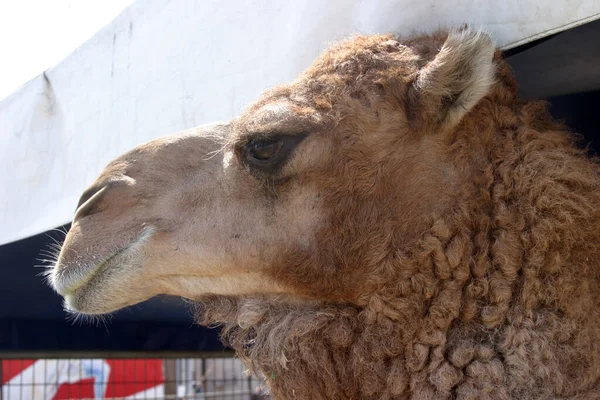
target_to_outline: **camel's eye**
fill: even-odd
[[[251,169],[257,169],[266,173],[273,173],[283,165],[297,145],[304,139],[305,135],[277,135],[264,139],[254,139],[247,142],[242,151],[245,164]]]
[[[270,142],[259,141],[257,142],[251,142],[249,145],[248,154],[250,158],[257,162],[265,162],[275,157],[279,152],[283,146],[282,141]]]

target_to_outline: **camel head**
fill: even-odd
[[[107,313],[163,293],[197,300],[205,295],[274,295],[294,300],[346,302],[359,305],[373,292],[392,284],[380,275],[370,281],[387,255],[410,247],[430,225],[431,217],[451,211],[456,205],[455,192],[469,172],[456,169],[444,143],[456,127],[488,92],[494,81],[494,47],[487,35],[465,30],[402,41],[392,35],[356,37],[333,45],[293,83],[270,90],[242,114],[228,123],[204,126],[148,142],[113,160],[82,196],[50,280],[71,310],[88,314]]]

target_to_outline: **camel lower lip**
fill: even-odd
[[[88,284],[93,278],[104,271],[113,260],[125,251],[129,247],[124,247],[107,258],[103,262],[91,267],[80,267],[73,271],[70,267],[63,268],[63,272],[57,272],[61,269],[57,268],[53,280],[53,286],[58,293],[64,297],[73,295],[77,291]],[[81,271],[83,268],[85,271]]]
[[[122,247],[111,255],[107,257],[101,262],[96,264],[90,263],[86,264],[68,265],[56,265],[52,278],[52,285],[57,292],[64,297],[72,295],[76,292],[85,287],[97,276],[103,273],[106,269],[115,264],[125,256],[132,254],[136,254],[139,248],[154,234],[155,230],[153,226],[149,226],[137,236],[129,243]]]

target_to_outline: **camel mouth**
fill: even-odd
[[[129,246],[125,246],[105,259],[105,260],[97,264],[85,265],[80,265],[72,267],[56,266],[51,280],[52,285],[58,294],[66,298],[72,295],[87,286],[93,279],[104,271],[113,264],[118,264],[118,260],[121,255],[129,249]]]
[[[120,268],[121,269],[131,264],[133,260],[139,252],[141,246],[154,234],[154,229],[150,228],[145,230],[137,236],[129,243],[107,256],[103,257],[103,260],[97,263],[87,263],[75,265],[60,265],[60,263],[55,266],[50,280],[51,284],[55,291],[66,299],[72,298],[75,294],[83,291],[90,286],[93,286],[94,282],[109,269],[112,271]]]

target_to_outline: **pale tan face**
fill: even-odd
[[[158,294],[173,294],[193,299],[205,294],[293,294],[293,290],[275,282],[265,271],[274,263],[279,262],[278,256],[292,248],[309,250],[314,242],[314,234],[326,218],[316,189],[298,182],[297,175],[308,164],[323,156],[326,143],[301,130],[296,132],[289,128],[297,122],[292,110],[284,103],[277,101],[256,110],[242,123],[206,126],[152,141],[125,154],[109,164],[91,188],[83,195],[51,278],[52,286],[63,296],[69,309],[88,314],[106,313],[144,300]],[[280,144],[276,156],[281,159],[275,167],[268,160],[255,160],[255,155],[265,158]],[[285,132],[285,138],[278,140],[278,132]]]

